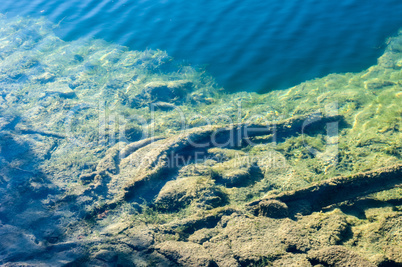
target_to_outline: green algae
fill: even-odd
[[[402,52],[400,48],[402,33],[388,40],[388,46],[376,65],[359,73],[332,74],[320,79],[311,80],[286,90],[273,91],[262,95],[248,92],[226,94],[205,71],[178,64],[162,50],[133,51],[121,46],[93,39],[64,42],[52,32],[53,25],[44,20],[18,18],[10,20],[3,16],[0,20],[0,118],[0,131],[33,146],[36,168],[60,190],[60,194],[42,200],[64,217],[61,227],[66,229],[60,240],[78,240],[80,236],[95,238],[110,224],[120,223],[127,229],[133,228],[136,222],[157,227],[160,240],[172,239],[183,241],[190,235],[183,221],[193,215],[197,218],[193,224],[210,223],[212,229],[214,220],[206,218],[223,216],[223,210],[234,209],[245,214],[244,204],[264,196],[300,188],[329,178],[391,166],[402,162]],[[233,147],[217,146],[202,150],[202,158],[196,159],[187,156],[185,164],[175,165],[168,171],[153,172],[154,164],[142,170],[135,160],[149,155],[167,158],[168,152],[185,143],[179,136],[209,126],[217,128],[240,124],[271,124],[300,116],[308,116],[319,113],[323,118],[338,115],[343,120],[313,127],[308,120],[302,129],[282,138],[271,134],[252,137]],[[121,197],[126,186],[143,171],[145,176],[139,198],[125,199]],[[24,167],[19,158],[7,160],[1,155],[0,180],[9,181],[13,179],[11,169]],[[117,156],[128,144],[154,136],[165,138],[139,146],[124,159]],[[380,201],[399,200],[401,191],[397,188],[370,196]],[[173,234],[161,231],[169,224],[179,223]],[[260,254],[254,262],[263,264],[271,256]],[[366,252],[372,249],[359,249],[370,254],[384,254],[384,251]],[[156,149],[165,146],[166,150],[153,154]],[[35,186],[35,179],[28,183],[28,189]],[[401,259],[395,255],[388,256],[396,262]],[[2,142],[0,152],[7,148]],[[88,182],[82,177],[92,177]],[[400,205],[395,205],[395,210],[400,210]],[[391,247],[396,245],[387,241]]]

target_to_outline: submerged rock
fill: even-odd
[[[0,263],[3,263],[15,260],[24,260],[28,257],[33,255],[37,253],[44,253],[45,247],[36,240],[34,235],[25,233],[25,231],[16,227],[9,225],[4,225],[0,223],[0,236],[1,240],[0,245]]]
[[[210,179],[200,176],[192,176],[167,182],[165,186],[160,191],[155,201],[156,207],[161,210],[172,211],[180,209],[192,204],[198,207],[208,209],[217,207],[225,203],[226,197],[224,193],[218,188],[214,184]]]
[[[365,88],[371,90],[376,90],[380,89],[384,87],[393,86],[395,85],[395,83],[391,81],[385,81],[378,78],[376,78],[365,82]]]
[[[223,184],[227,187],[241,187],[249,185],[258,180],[262,178],[262,173],[256,162],[249,162],[251,158],[242,156],[244,157],[235,158],[222,163],[217,164],[212,167],[213,177],[217,183]]]
[[[285,246],[287,252],[296,253],[306,253],[310,251],[318,250],[324,247],[328,247],[341,244],[346,240],[351,237],[352,234],[350,225],[348,224],[346,216],[338,212],[334,212],[331,214],[323,214],[319,213],[304,217],[295,223],[288,221],[282,225],[282,232],[281,241]]]
[[[311,263],[315,265],[322,264],[326,266],[335,266],[350,267],[354,266],[359,267],[372,267],[376,266],[376,265],[361,257],[357,254],[348,250],[344,247],[340,246],[331,246],[333,247],[326,248],[310,253],[309,253],[308,257]]]
[[[247,155],[247,154],[240,150],[230,149],[216,147],[208,149],[208,154],[211,155],[211,158],[216,161],[222,163],[220,162],[226,161],[230,159],[236,158],[240,158]]]
[[[208,254],[207,250],[206,250],[200,245],[190,242],[168,241],[156,246],[157,251],[165,256],[172,261],[180,265],[180,266],[199,267],[203,266],[208,267],[212,267],[216,265],[212,259]]]
[[[282,202],[275,200],[265,200],[261,202],[260,202],[258,206],[259,207],[254,210],[254,214],[260,216],[264,216],[272,218],[284,218],[288,216],[288,208],[286,204]]]
[[[128,142],[134,142],[139,140],[143,138],[144,133],[142,129],[139,125],[132,123],[130,123],[125,125],[124,130],[123,132],[118,132],[120,140],[123,139],[127,141]]]
[[[134,51],[98,40],[62,41],[51,32],[52,25],[43,20],[17,18],[9,21],[0,15],[0,132],[0,266],[24,265],[123,266],[313,266],[401,265],[402,261],[400,245],[402,238],[400,190],[401,154],[400,129],[401,107],[400,36],[393,38],[384,56],[368,72],[336,74],[306,82],[299,86],[262,95],[246,92],[227,94],[221,93],[211,79],[191,68],[184,70],[161,68],[169,59],[163,51]],[[365,198],[370,193],[372,201],[362,207],[355,198]],[[345,205],[359,206],[357,218]],[[178,106],[183,113],[184,121],[177,116]]]

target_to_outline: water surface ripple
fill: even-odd
[[[143,50],[148,48],[165,50],[174,58],[198,65],[205,66],[227,90],[267,91],[288,87],[307,80],[334,72],[360,71],[375,63],[378,56],[382,55],[386,37],[395,34],[402,25],[402,0],[342,0],[338,1],[294,0],[285,1],[273,0],[264,1],[256,0],[187,1],[177,0],[72,0],[68,1],[46,0],[2,0],[0,12],[13,16],[17,15],[37,17],[45,16],[55,23],[61,23],[56,33],[67,41],[83,37],[96,37],[128,46],[132,49]]]

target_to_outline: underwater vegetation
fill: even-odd
[[[11,19],[0,16],[0,264],[7,266],[317,266],[396,266],[402,264],[402,172],[402,34],[388,39],[388,46],[376,65],[359,73],[333,74],[286,89],[260,94],[245,92],[227,94],[205,71],[178,63],[161,50],[133,51],[121,46],[94,39],[65,42],[53,33],[53,25],[44,19],[17,18]]]

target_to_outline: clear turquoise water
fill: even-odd
[[[140,1],[118,0],[72,0],[68,1],[44,0],[1,0],[0,13],[7,13],[9,17],[18,15],[36,17],[45,16],[55,23],[60,22],[60,27],[55,31],[65,40],[74,40],[81,37],[94,37],[104,39],[138,50],[149,48],[166,50],[174,58],[196,65],[205,66],[221,85],[230,91],[243,90],[264,92],[294,85],[309,79],[335,72],[360,71],[375,63],[378,56],[382,54],[386,37],[395,34],[402,25],[402,0],[342,0],[338,1],[296,0],[283,1],[275,0],[264,1],[254,0],[241,1],[231,0],[214,1],[148,0]]]

